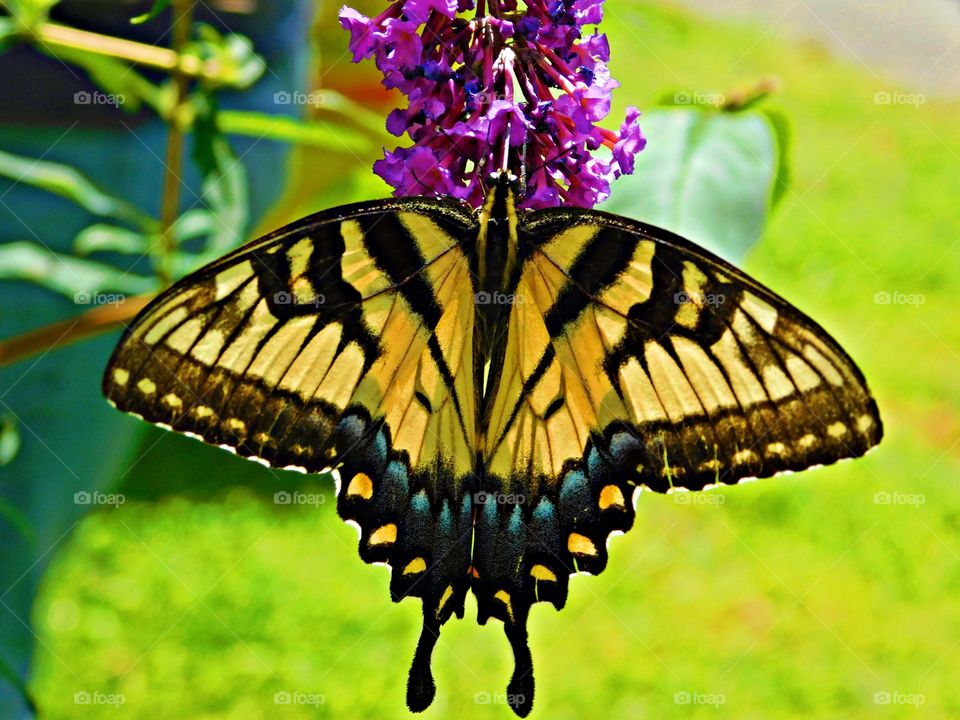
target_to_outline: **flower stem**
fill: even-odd
[[[157,274],[162,286],[168,286],[172,281],[172,265],[176,250],[176,242],[173,232],[173,227],[179,213],[180,192],[183,155],[184,133],[180,123],[181,108],[189,90],[190,76],[177,65],[172,72],[176,90],[174,109],[168,121],[168,140],[166,152],[161,211],[161,229],[159,255],[157,263]],[[189,40],[194,4],[189,0],[173,0],[172,52],[178,57]]]
[[[188,76],[213,78],[215,74],[213,65],[205,65],[195,56],[181,56],[174,50],[159,47],[48,22],[41,25],[36,33],[36,37],[43,45],[74,49],[128,61],[137,64],[156,68],[170,72],[178,71]]]
[[[144,295],[127,299],[119,305],[109,305],[92,308],[79,316],[50,324],[9,339],[0,341],[0,367],[9,365],[35,354],[61,348],[76,341],[109,331],[131,320],[151,299],[153,295]]]

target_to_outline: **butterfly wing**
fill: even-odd
[[[633,525],[633,492],[642,486],[660,492],[676,489],[696,490],[860,456],[881,440],[882,428],[877,408],[858,369],[832,338],[807,316],[732,266],[677,236],[605,213],[558,209],[534,213],[521,228],[521,246],[530,248],[514,294],[501,372],[481,440],[488,484],[525,497],[525,536],[516,542],[516,560],[508,567],[478,554],[476,589],[481,606],[508,621],[532,601],[548,599],[559,607],[565,602],[567,574],[580,570],[599,573],[606,564],[606,537]],[[491,533],[507,534],[510,518],[490,515]],[[510,614],[494,599],[501,589],[513,600]]]
[[[473,337],[474,299],[469,264],[459,241],[474,236],[476,219],[453,203],[411,199],[352,206],[307,218],[248,245],[180,281],[153,301],[135,320],[113,354],[104,377],[104,394],[120,409],[275,466],[292,466],[314,473],[336,468],[341,476],[337,511],[361,527],[360,553],[364,560],[389,562],[393,567],[392,596],[419,595],[436,623],[462,608],[469,554],[469,506],[463,513],[463,489],[476,458]],[[446,577],[464,578],[451,593]]]

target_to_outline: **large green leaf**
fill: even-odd
[[[638,156],[635,174],[618,179],[613,185],[611,197],[601,208],[676,232],[734,262],[739,261],[761,237],[771,205],[772,189],[777,176],[779,154],[776,134],[768,118],[761,113],[752,111],[734,114],[694,109],[654,110],[641,119],[641,125],[648,140],[647,148]]]

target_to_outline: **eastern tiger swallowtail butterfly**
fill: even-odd
[[[120,410],[272,465],[337,476],[339,515],[359,525],[361,559],[391,565],[391,598],[421,597],[424,622],[408,680],[407,703],[414,712],[427,708],[436,693],[429,660],[441,627],[454,614],[462,618],[467,591],[474,591],[480,623],[501,619],[516,659],[507,699],[521,717],[532,709],[534,682],[526,626],[531,605],[545,600],[562,609],[571,573],[603,571],[610,535],[631,528],[638,491],[698,490],[860,456],[882,439],[878,409],[857,366],[822,328],[781,298],[721,259],[669,232],[603,212],[560,208],[518,213],[511,184],[501,173],[478,214],[449,199],[405,198],[349,205],[310,216],[246,245],[178,282],[154,300],[129,327],[109,362],[102,389]]]

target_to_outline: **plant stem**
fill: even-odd
[[[61,348],[76,341],[109,331],[129,321],[152,299],[152,294],[127,298],[123,303],[113,306],[102,306],[91,309],[77,317],[57,322],[6,340],[0,341],[0,367],[12,364],[34,354]]]
[[[48,22],[41,25],[35,35],[44,44],[53,47],[64,47],[116,58],[172,72],[176,70],[193,77],[214,77],[215,69],[211,63],[206,65],[194,56],[180,56],[173,50],[145,44]]]
[[[180,192],[183,155],[184,135],[180,120],[182,106],[189,90],[190,76],[178,65],[172,71],[176,92],[174,108],[168,121],[168,140],[166,152],[161,213],[161,232],[157,274],[162,286],[167,286],[173,281],[171,268],[176,251],[176,242],[173,232],[173,227],[179,213]],[[190,0],[173,0],[172,52],[179,57],[189,41],[194,3]]]

